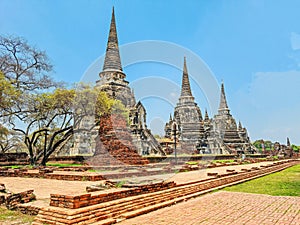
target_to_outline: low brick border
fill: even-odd
[[[86,194],[73,196],[53,194],[50,195],[50,206],[52,206],[64,208],[75,209],[93,205],[114,200],[133,196],[150,193],[168,189],[176,186],[175,182],[161,182],[156,184],[144,185],[140,185],[139,187],[131,188],[128,190],[124,190],[116,191],[108,193],[104,193],[96,195]]]
[[[250,169],[241,169],[241,172],[229,171],[225,174],[220,175],[217,173],[210,173],[207,175],[213,177],[201,181],[197,181],[188,183],[178,184],[178,185],[173,182],[148,185],[142,185],[139,187],[128,190],[115,191],[113,192],[100,194],[98,195],[87,194],[72,196],[66,195],[50,194],[50,206],[65,208],[75,209],[93,205],[114,200],[143,194],[150,193],[175,187],[182,187],[193,184],[203,185],[203,190],[225,184],[235,181],[240,180],[260,174],[264,174],[268,169],[266,168],[271,168],[270,171],[272,171],[273,167],[277,165],[283,165],[291,161],[279,161],[267,166],[262,165],[260,170],[258,167],[253,167]]]
[[[140,171],[134,172],[127,172],[121,173],[117,172],[104,175],[98,174],[84,174],[80,175],[70,174],[61,174],[53,173],[53,171],[73,171],[86,170],[92,167],[87,166],[82,168],[55,168],[51,167],[39,168],[39,172],[29,172],[27,168],[18,169],[0,168],[0,176],[9,177],[15,177],[38,178],[51,179],[73,181],[98,181],[110,179],[121,179],[126,177],[141,176],[147,176],[158,175],[162,173],[173,173],[178,170],[169,166],[164,166],[161,170],[147,171],[144,167],[134,166],[133,167]],[[212,168],[225,166],[236,165],[241,165],[241,162],[234,162],[230,163],[212,163],[207,166],[200,166],[190,165],[184,164],[182,168],[178,171],[183,172],[197,170],[205,168]],[[266,160],[250,159],[251,164],[252,163],[265,161]],[[149,165],[149,168],[157,167],[154,165]]]
[[[40,211],[32,225],[40,225],[45,223],[50,224],[68,225],[73,224],[92,224],[94,223],[98,225],[111,224],[115,223],[119,220],[130,218],[174,204],[192,198],[229,186],[267,175],[276,172],[283,170],[299,163],[300,161],[296,160],[291,160],[289,161],[275,163],[267,167],[263,167],[260,169],[255,168],[250,172],[242,172],[237,174],[201,182],[192,182],[188,184],[182,184],[169,189],[148,194],[144,194],[133,197],[125,198],[102,204],[98,204],[77,209],[69,209],[49,206],[40,210]],[[162,195],[168,195],[169,197],[165,199],[164,197],[160,200],[153,202],[153,199],[157,198]],[[130,207],[132,201],[143,202],[137,206]],[[108,207],[115,207],[113,214],[109,209],[105,210]],[[182,194],[183,191],[186,194]]]

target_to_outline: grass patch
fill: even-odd
[[[94,169],[88,169],[87,172],[96,172],[94,173],[106,172],[110,170],[106,170]]]
[[[234,159],[230,159],[232,160],[213,160],[213,163],[229,163],[234,162]]]
[[[198,165],[198,162],[196,161],[188,161],[190,162],[186,162],[186,164],[191,165]]]
[[[12,211],[7,209],[3,207],[0,207],[0,221],[15,221],[13,222],[19,221],[23,223],[32,223],[34,219],[34,216],[27,215],[23,214],[20,212],[16,211]]]
[[[13,169],[19,169],[25,167],[21,165],[13,165],[11,166],[4,166],[2,167]]]
[[[259,178],[243,183],[234,186],[228,187],[224,189],[225,191],[244,192],[249,193],[266,194],[276,196],[300,196],[300,164],[291,167],[286,169],[282,171],[272,174]]]
[[[70,164],[56,163],[49,163],[45,164],[48,166],[61,167],[79,167],[83,165],[81,164]]]
[[[126,180],[121,180],[123,181],[119,181],[115,186],[117,188],[122,188],[122,187],[126,182]]]

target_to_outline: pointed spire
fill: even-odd
[[[184,63],[183,72],[182,83],[181,92],[181,96],[192,96],[190,85],[188,73],[187,68],[186,61],[186,57],[184,57]]]
[[[170,114],[169,121],[170,121],[174,120],[172,118],[171,112]]]
[[[241,122],[239,120],[238,130],[242,130],[243,128]]]
[[[205,113],[205,121],[209,121],[209,118],[208,113],[206,108]]]
[[[117,35],[115,19],[114,11],[114,7],[113,6],[112,13],[110,28],[109,35],[108,39],[106,52],[105,59],[103,67],[103,71],[122,71],[121,59],[120,58],[118,43],[118,39]]]
[[[288,137],[287,138],[287,146],[290,147],[290,141]]]
[[[226,99],[225,91],[224,87],[224,83],[222,81],[221,88],[221,92],[220,101],[219,110],[224,110],[224,109],[228,110],[228,107]]]

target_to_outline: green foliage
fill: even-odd
[[[296,152],[299,152],[300,148],[300,146],[297,146],[293,144],[291,145],[292,149]]]
[[[123,181],[119,181],[115,186],[117,188],[122,188],[122,187],[126,182],[126,180],[121,180]]]
[[[155,134],[154,137],[154,138],[158,139],[162,138],[159,134]]]
[[[74,88],[70,89],[63,88],[61,83],[55,82],[48,74],[53,69],[45,52],[39,50],[34,47],[29,45],[26,40],[18,37],[6,37],[0,36],[0,72],[0,109],[0,139],[7,138],[8,132],[12,128],[21,134],[30,156],[30,161],[33,166],[38,162],[44,165],[49,157],[53,152],[58,151],[66,145],[74,133],[90,130],[94,127],[84,128],[80,128],[81,122],[93,115],[97,122],[97,117],[109,114],[118,114],[122,115],[129,121],[129,112],[120,101],[109,98],[106,94],[87,84],[77,84]]]
[[[108,97],[106,93],[101,91],[97,93],[96,104],[96,112],[97,116],[109,115],[110,114],[119,114],[123,116],[124,118],[128,118],[129,116],[129,112],[126,108],[122,103],[121,101],[113,99]]]
[[[0,224],[2,224],[1,222],[5,221],[4,225],[5,224],[10,224],[9,222],[10,220],[11,224],[17,224],[32,223],[34,219],[34,216],[27,215],[23,214],[20,212],[16,211],[12,211],[0,206]]]
[[[249,181],[244,183],[229,187],[223,189],[227,191],[244,192],[250,193],[267,194],[277,196],[300,196],[300,164],[299,164],[282,171]]]
[[[48,166],[61,167],[80,167],[83,165],[81,164],[71,164],[57,163],[49,163],[45,164]]]
[[[194,161],[188,161],[190,162],[186,162],[186,164],[191,165],[198,165],[198,162]]]
[[[234,162],[234,159],[230,160],[213,160],[214,163],[229,163]]]
[[[272,141],[267,140],[259,139],[261,140],[257,140],[252,143],[255,147],[259,149],[260,152],[262,152],[262,143],[264,144],[264,148],[266,148],[263,150],[268,151],[273,150],[274,143],[270,142]]]
[[[14,106],[18,101],[21,95],[21,92],[12,85],[10,81],[6,78],[2,72],[0,70],[0,111],[1,115],[0,117],[3,117],[3,115],[8,114],[12,111],[11,110],[10,108]],[[0,132],[1,134],[1,130],[0,128]]]

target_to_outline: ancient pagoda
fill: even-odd
[[[171,114],[169,122],[166,125],[165,130],[168,131],[167,137],[172,138],[172,133],[174,136],[174,132],[176,132],[176,137],[179,141],[181,146],[182,153],[192,153],[200,143],[200,142],[204,135],[203,131],[201,110],[200,109],[195,102],[192,94],[187,67],[186,59],[184,56],[183,73],[182,78],[181,93],[177,104],[174,110],[173,120]]]
[[[174,114],[174,118],[170,117],[169,121],[165,126],[165,137],[174,140],[174,123],[178,128],[178,132],[175,137],[178,138],[178,145],[181,149],[182,152],[189,153],[200,153],[223,154],[254,153],[246,128],[243,127],[240,121],[238,127],[236,121],[231,114],[228,106],[225,92],[224,83],[221,84],[220,99],[218,113],[212,118],[210,119],[206,109],[204,120],[202,118],[200,109],[195,102],[191,91],[186,64],[186,60],[184,60],[184,65],[182,81],[181,94],[178,102],[175,108]]]
[[[140,155],[156,154],[165,155],[160,145],[157,141],[153,136],[151,132],[147,127],[146,120],[146,109],[140,101],[136,102],[134,94],[132,90],[129,86],[129,82],[126,80],[126,75],[123,71],[119,50],[118,39],[115,19],[114,8],[112,14],[109,33],[106,51],[105,58],[102,71],[99,74],[100,79],[96,82],[96,86],[99,91],[103,91],[107,93],[109,97],[120,100],[129,111],[129,115],[130,127],[132,138],[134,143],[137,148]]]
[[[240,122],[238,127],[236,121],[230,113],[230,110],[228,106],[225,92],[224,83],[221,84],[220,102],[218,112],[214,117],[211,123],[211,127],[210,134],[208,138],[208,144],[209,148],[212,153],[221,154],[227,154],[238,153],[244,151],[248,151],[250,147],[250,141],[247,132],[246,128],[243,128]]]

